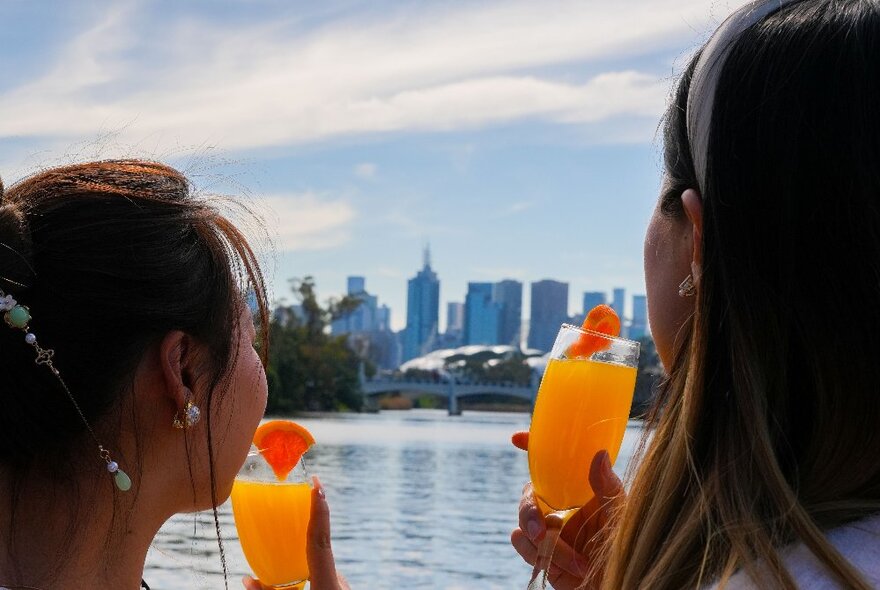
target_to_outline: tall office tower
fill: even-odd
[[[646,336],[648,329],[646,295],[634,295],[632,299],[632,320],[629,328],[628,337],[632,339],[637,340]]]
[[[464,308],[464,336],[463,341],[465,345],[476,344],[493,345],[498,344],[498,340],[501,310],[500,305],[493,301],[494,284],[490,283],[483,283],[469,282]]]
[[[375,320],[375,331],[386,332],[391,330],[391,310],[388,305],[384,304],[377,308]]]
[[[377,329],[378,300],[376,296],[368,294],[365,289],[365,278],[358,276],[348,276],[347,281],[347,295],[359,298],[362,302],[354,311],[333,321],[331,325],[331,333],[335,335],[348,333],[371,332]]]
[[[430,250],[427,246],[424,251],[424,266],[408,283],[407,308],[407,324],[405,330],[403,360],[409,360],[430,352],[438,333],[439,305],[439,297],[440,283],[436,273],[430,267]]]
[[[568,321],[568,284],[552,280],[544,280],[531,283],[530,324],[528,342],[529,348],[541,350],[546,352],[551,350],[555,338],[561,324]]]
[[[582,325],[585,318],[589,311],[598,305],[606,304],[607,300],[606,292],[584,292],[583,295],[582,310],[571,317],[571,323],[578,326]]]
[[[362,293],[366,291],[365,286],[365,278],[361,276],[348,276],[347,279],[347,293],[350,295],[356,295]]]
[[[447,316],[446,333],[455,333],[462,334],[464,327],[464,304],[460,302],[449,302],[447,305]]]
[[[501,308],[500,315],[498,340],[500,344],[513,346],[519,348],[521,339],[522,303],[522,296],[523,286],[521,282],[513,280],[502,280],[494,285],[493,299]]]
[[[584,292],[583,297],[583,315],[585,316],[590,310],[599,305],[606,304],[607,298],[605,292]]]
[[[625,316],[625,288],[613,288],[613,296],[611,306],[620,318],[622,323],[623,323]]]

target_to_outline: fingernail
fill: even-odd
[[[611,471],[612,467],[610,460],[610,457],[607,451],[603,451],[602,464],[603,471]]]
[[[532,541],[536,540],[540,533],[540,527],[538,523],[534,520],[529,520],[527,524],[527,534]]]
[[[313,487],[316,489],[318,494],[320,498],[325,499],[326,497],[324,489],[322,484],[319,479],[317,475],[313,475],[312,478],[313,483]]]

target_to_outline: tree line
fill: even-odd
[[[340,299],[330,299],[324,307],[318,302],[313,277],[291,280],[289,285],[299,305],[279,306],[273,312],[269,328],[269,365],[267,369],[268,395],[267,414],[288,414],[303,411],[360,411],[363,403],[359,377],[360,358],[348,345],[346,336],[332,336],[327,330],[333,321],[354,311],[361,302],[357,297],[347,296]]]

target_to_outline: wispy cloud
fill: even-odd
[[[304,193],[291,195],[276,195],[264,197],[257,200],[257,207],[266,219],[270,232],[276,236],[279,251],[318,250],[332,249],[347,243],[351,237],[351,226],[356,216],[356,210],[345,200],[324,197],[315,193]]]
[[[345,135],[412,130],[465,129],[534,117],[565,124],[588,124],[618,116],[656,116],[662,108],[667,86],[664,73],[608,70],[588,77],[542,74],[542,69],[593,63],[593,72],[605,62],[644,55],[672,46],[708,23],[711,0],[630,0],[623,8],[606,2],[559,1],[535,3],[523,0],[428,7],[408,5],[380,16],[353,16],[305,30],[296,18],[277,18],[269,22],[223,24],[186,21],[165,24],[162,35],[155,35],[155,25],[142,14],[150,5],[123,4],[59,50],[43,75],[0,94],[0,137],[83,137],[123,127],[123,136],[136,144],[149,137],[160,146],[218,144],[229,150],[319,141]]]
[[[378,168],[376,164],[367,162],[357,164],[354,168],[354,172],[357,177],[364,179],[373,179],[376,175]]]
[[[521,201],[512,204],[503,211],[502,211],[501,215],[504,216],[516,214],[527,210],[533,207],[534,203],[531,202]]]

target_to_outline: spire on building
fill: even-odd
[[[430,269],[431,265],[430,246],[429,242],[425,246],[423,253],[424,265],[424,269]]]

